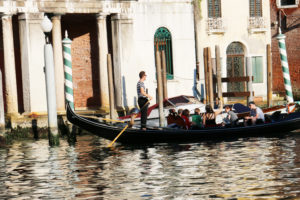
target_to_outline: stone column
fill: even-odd
[[[52,33],[53,48],[54,62],[55,77],[56,83],[55,81],[56,87],[56,97],[57,111],[59,112],[63,112],[65,111],[65,107],[64,86],[64,73],[63,62],[62,43],[61,22],[61,14],[55,14],[51,19],[53,24]]]
[[[47,111],[47,106],[45,84],[44,64],[44,60],[43,47],[45,43],[45,37],[43,32],[41,28],[41,22],[44,16],[44,13],[26,13],[18,15],[19,25],[19,29],[21,61],[22,74],[23,96],[23,100],[25,113],[38,112],[43,112],[43,113]]]
[[[111,21],[112,19],[112,33],[113,53],[113,64],[115,92],[115,101],[117,109],[118,110],[122,110],[124,109],[122,103],[122,83],[121,79],[122,59],[122,44],[121,37],[120,14],[117,14],[112,16]]]
[[[5,78],[5,88],[6,92],[5,94],[7,109],[7,114],[10,115],[14,115],[18,113],[17,89],[16,78],[15,61],[14,48],[14,44],[12,22],[12,16],[10,15],[2,15],[2,20],[3,42],[4,58]]]
[[[106,18],[106,14],[98,14],[97,17],[98,38],[99,59],[99,76],[100,92],[101,110],[108,111],[109,109],[109,94],[108,83],[107,62],[108,46],[107,33]]]

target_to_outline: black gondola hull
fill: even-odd
[[[276,137],[284,135],[289,132],[300,128],[300,113],[296,112],[288,115],[283,119],[279,121],[252,126],[242,127],[234,127],[230,128],[220,127],[197,130],[166,129],[152,129],[148,130],[128,129],[118,138],[118,142],[127,143],[160,143],[181,142],[185,142],[189,141],[194,142],[209,140],[217,140],[250,137]],[[73,112],[71,108],[67,105],[67,119],[73,124],[81,128],[106,139],[112,140],[122,131],[122,127],[119,127],[99,122],[82,117]]]

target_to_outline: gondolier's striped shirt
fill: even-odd
[[[143,90],[146,91],[145,87],[144,82],[138,81],[137,86],[137,90],[138,98],[143,97],[144,98],[148,98],[141,93],[141,88],[145,89]]]

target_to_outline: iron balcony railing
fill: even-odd
[[[249,31],[253,33],[254,32],[265,32],[266,30],[266,19],[262,17],[250,17],[249,20],[249,25],[248,27]]]
[[[224,33],[225,31],[223,19],[220,17],[216,17],[218,18],[208,18],[207,23],[207,30],[208,34],[217,33]]]

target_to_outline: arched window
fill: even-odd
[[[160,51],[164,50],[165,52],[166,66],[167,78],[168,80],[173,79],[173,72],[172,45],[171,33],[166,28],[162,27],[161,27],[157,29],[154,36],[154,49],[155,57],[156,55],[155,51]],[[155,58],[156,60],[156,56]]]
[[[227,48],[226,52],[227,56],[227,77],[240,77],[245,76],[244,50],[243,46],[244,45],[239,42],[232,42]],[[241,92],[245,91],[245,86],[246,85],[241,82],[236,82],[230,83],[229,81],[227,90],[230,92]]]

